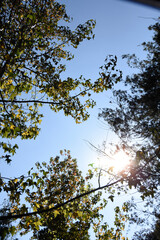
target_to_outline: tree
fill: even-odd
[[[33,168],[28,172],[28,176],[22,176],[18,179],[3,180],[2,188],[8,193],[10,205],[6,214],[0,217],[1,222],[2,221],[21,219],[17,222],[16,222],[12,231],[13,236],[17,232],[23,235],[29,232],[33,232],[32,239],[90,239],[89,230],[92,226],[94,230],[96,239],[120,239],[126,218],[126,216],[122,214],[120,208],[116,207],[115,210],[115,228],[109,228],[108,224],[103,222],[103,216],[100,211],[105,207],[108,201],[105,199],[101,199],[102,193],[101,189],[106,188],[108,193],[111,194],[110,187],[121,181],[121,179],[115,182],[108,182],[105,186],[93,188],[89,181],[94,176],[90,169],[85,179],[83,177],[77,166],[76,160],[71,158],[70,152],[65,150],[63,153],[61,150],[61,157],[51,158],[49,163],[44,162],[41,164],[37,162],[36,165],[36,172]]]
[[[78,25],[76,29],[72,30],[68,27],[71,19],[67,14],[64,5],[52,0],[31,0],[27,1],[19,0],[2,0],[0,4],[0,29],[1,33],[0,40],[0,108],[1,112],[0,119],[0,137],[9,141],[1,141],[0,145],[6,154],[1,156],[9,163],[11,160],[11,155],[15,153],[18,146],[17,144],[12,145],[12,139],[18,138],[25,139],[29,139],[36,138],[40,129],[40,123],[43,116],[39,111],[40,106],[48,105],[55,113],[63,109],[65,116],[69,115],[75,119],[76,123],[86,120],[89,116],[87,109],[94,106],[95,102],[91,97],[91,93],[97,93],[111,88],[114,83],[120,80],[121,76],[121,72],[117,73],[116,66],[117,58],[113,56],[106,58],[104,66],[101,67],[100,76],[97,80],[86,79],[81,75],[77,80],[70,77],[62,79],[61,75],[65,70],[64,60],[68,61],[72,59],[73,55],[67,50],[71,46],[75,48],[85,39],[89,40],[94,38],[93,29],[96,21],[90,20],[83,24]],[[101,216],[98,210],[105,205],[96,206],[100,200],[101,193],[94,193],[106,186],[91,189],[90,185],[84,185],[84,181],[76,167],[74,160],[69,166],[70,158],[68,155],[68,164],[66,161],[59,163],[58,158],[51,159],[50,163],[54,168],[44,163],[43,167],[47,166],[48,170],[41,169],[41,165],[36,164],[41,177],[36,173],[32,172],[30,176],[11,179],[0,177],[0,191],[4,191],[8,194],[12,207],[9,206],[5,214],[0,216],[1,223],[7,225],[6,234],[15,234],[17,230],[24,234],[31,230],[33,231],[33,237],[41,237],[47,234],[47,237],[59,237],[58,229],[63,234],[65,230],[65,236],[76,236],[80,232],[84,239],[89,239],[88,230],[93,219],[98,221],[93,225],[97,236],[107,233],[108,226],[104,223],[100,234],[98,234]],[[116,213],[117,231],[111,229],[108,233],[112,237],[120,235],[121,225],[118,220],[118,210]],[[10,220],[20,219],[18,227],[13,226],[10,232]],[[55,171],[56,178],[51,175],[49,171]],[[21,194],[25,199],[25,203],[21,203]],[[68,178],[65,177],[61,170],[68,174]],[[81,207],[85,214],[83,214],[77,207]],[[28,206],[30,206],[33,212],[29,211]],[[73,167],[76,172],[72,174]],[[63,180],[58,183],[57,179]],[[107,183],[106,187],[112,185]],[[49,219],[46,226],[46,219]],[[89,189],[85,191],[84,187]],[[55,220],[53,225],[52,219]]]
[[[0,220],[0,239],[2,240],[6,240],[10,238],[14,233],[15,232],[15,228],[12,224],[12,219],[6,219],[4,220]],[[4,202],[3,204],[3,208],[0,209],[0,216],[2,216],[6,214],[10,214],[9,213],[8,209],[12,207],[11,206],[9,203]],[[16,238],[15,240],[17,240]]]
[[[160,238],[160,216],[156,215],[155,214],[156,220],[155,224],[152,229],[153,230],[148,229],[148,230],[145,229],[137,233],[135,233],[135,236],[134,234],[133,239],[146,240],[159,240]]]
[[[159,184],[159,171],[160,164],[159,160],[160,156],[160,148],[159,144],[160,134],[160,117],[160,81],[159,83],[160,75],[160,65],[159,61],[160,43],[159,39],[160,33],[160,25],[158,21],[157,23],[149,28],[155,31],[153,39],[153,42],[143,43],[144,49],[148,54],[147,60],[140,61],[133,55],[128,57],[129,65],[133,67],[138,67],[140,71],[138,74],[133,74],[133,76],[129,76],[124,80],[124,84],[130,87],[131,93],[129,94],[129,90],[116,90],[113,92],[117,102],[118,107],[116,109],[110,108],[103,109],[99,116],[104,118],[109,124],[115,133],[117,133],[121,140],[121,146],[131,149],[135,152],[135,157],[134,168],[141,168],[141,172],[136,176],[134,176],[133,182],[144,195],[149,193],[154,196],[154,192]],[[140,140],[138,144],[138,140]]]
[[[114,132],[119,136],[120,140],[119,146],[117,146],[118,149],[122,148],[124,151],[132,153],[132,164],[128,173],[127,171],[125,176],[130,176],[128,179],[128,183],[130,187],[134,186],[140,193],[142,199],[150,197],[152,198],[156,197],[157,205],[159,201],[160,174],[159,170],[160,166],[160,92],[160,24],[159,19],[154,25],[149,27],[149,29],[154,31],[153,40],[152,42],[144,43],[142,44],[147,54],[147,59],[143,60],[139,60],[135,55],[124,55],[124,58],[127,58],[129,66],[138,68],[139,72],[128,77],[123,81],[128,90],[114,90],[113,92],[114,98],[117,104],[116,108],[112,107],[103,109],[99,115],[101,117],[109,124]]]
[[[91,99],[91,92],[101,92],[111,87],[115,80],[112,76],[110,69],[115,69],[117,59],[113,57],[105,64],[100,73],[100,77],[94,82],[81,76],[78,80],[70,77],[62,80],[61,73],[65,71],[65,67],[64,60],[68,61],[75,57],[66,49],[70,46],[76,48],[85,39],[89,40],[94,38],[93,29],[95,26],[95,20],[88,20],[86,23],[78,25],[75,30],[71,30],[68,25],[71,19],[67,14],[64,5],[52,0],[31,0],[27,1],[19,0],[2,0],[0,4],[0,30],[1,34],[0,39],[0,106],[1,113],[0,118],[0,136],[9,140],[17,138],[26,139],[36,138],[40,129],[39,125],[44,114],[39,112],[38,108],[47,105],[55,112],[62,110],[66,116],[71,115],[78,124],[89,117],[87,109],[95,105],[95,101]],[[8,163],[11,161],[11,155],[16,153],[17,144],[12,145],[10,141],[6,142],[1,141],[0,145],[6,154],[2,156]],[[116,79],[119,80],[121,73]]]

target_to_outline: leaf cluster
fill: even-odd
[[[113,84],[121,78],[121,73],[116,72],[113,79],[110,69],[115,69],[116,65],[116,58],[112,57],[109,63],[107,58],[99,78],[95,81],[81,77],[74,79],[70,76],[63,80],[61,75],[66,69],[64,62],[71,60],[74,56],[67,50],[69,46],[76,48],[84,40],[94,38],[93,29],[95,26],[95,20],[89,20],[83,24],[79,24],[75,30],[71,30],[69,26],[71,19],[67,14],[64,5],[56,1],[50,0],[31,0],[27,1],[21,0],[6,0],[1,2],[0,9],[0,30],[1,34],[0,39],[0,110],[0,134],[2,138],[11,139],[19,137],[22,139],[35,139],[40,130],[39,126],[44,115],[38,111],[40,107],[47,105],[55,112],[63,111],[65,115],[73,117],[77,124],[85,120],[89,117],[88,108],[95,106],[95,101],[90,97],[92,92],[101,92],[110,88]],[[13,154],[13,147],[10,142],[5,142],[0,145],[7,154],[2,156],[7,162],[10,162],[10,155]],[[9,151],[5,148],[3,148],[4,144],[8,144]]]
[[[82,195],[92,190],[92,185],[83,178],[81,173],[78,169],[76,160],[71,158],[70,152],[65,150],[63,153],[61,150],[61,157],[51,158],[49,163],[43,162],[41,165],[38,161],[36,164],[36,171],[32,169],[28,172],[28,176],[22,176],[18,178],[7,181],[1,178],[1,186],[4,191],[8,192],[9,200],[11,204],[9,211],[12,216],[12,219],[20,217],[20,220],[17,224],[16,231],[23,235],[29,232],[33,231],[32,239],[45,239],[43,238],[52,239],[89,239],[89,228],[93,225],[95,233],[97,233],[102,220],[103,216],[100,212],[106,205],[107,202],[101,199],[102,192]],[[22,201],[25,196],[25,205]],[[115,220],[118,221],[118,214]]]

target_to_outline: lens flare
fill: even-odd
[[[125,169],[130,163],[130,159],[128,155],[123,151],[120,151],[113,156],[113,160],[111,160],[110,164],[112,165],[110,166],[114,168],[112,169],[116,172],[120,172],[124,170],[125,170]]]
[[[105,157],[99,158],[99,162],[98,164],[100,168],[105,169],[110,169],[111,171],[111,168],[113,172],[118,173],[126,169],[130,164],[130,160],[129,156],[123,151],[121,150],[119,151],[113,155],[111,156],[113,157],[107,157],[107,158]]]

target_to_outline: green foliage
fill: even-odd
[[[28,176],[14,179],[8,181],[4,180],[1,183],[1,187],[8,193],[9,199],[11,205],[8,211],[12,216],[13,220],[20,217],[20,221],[15,223],[16,231],[22,235],[26,234],[33,231],[32,239],[79,239],[89,239],[89,230],[92,226],[98,239],[106,239],[105,237],[107,233],[115,239],[119,240],[119,236],[122,236],[122,232],[125,220],[119,208],[116,208],[115,213],[115,226],[118,230],[110,229],[108,225],[102,225],[103,216],[100,212],[106,205],[108,201],[101,199],[102,191],[92,192],[92,185],[82,177],[82,173],[78,169],[76,160],[71,158],[70,152],[65,150],[63,153],[61,150],[61,157],[57,156],[55,159],[51,158],[49,163],[43,162],[41,165],[38,161],[36,164],[36,171],[32,169],[28,172]],[[7,219],[10,219],[10,214]],[[24,197],[25,199],[25,205],[24,202]]]
[[[1,158],[6,160],[7,164],[11,162],[11,155],[15,154],[18,147],[17,144],[12,145],[12,140],[17,138],[24,139],[35,139],[39,133],[40,129],[40,125],[43,115],[39,109],[45,105],[49,106],[52,111],[56,112],[63,111],[65,116],[71,116],[78,123],[87,120],[89,116],[88,109],[94,107],[96,103],[91,97],[91,93],[98,93],[111,88],[116,83],[121,79],[121,72],[116,69],[117,60],[116,56],[108,56],[105,60],[104,66],[100,67],[99,78],[94,81],[90,79],[86,79],[82,76],[76,79],[69,77],[62,79],[62,73],[66,70],[65,61],[70,61],[74,56],[66,49],[75,48],[85,39],[89,40],[94,38],[93,29],[95,26],[95,20],[89,20],[83,24],[78,25],[75,30],[70,29],[69,24],[72,19],[66,14],[65,5],[53,0],[31,0],[27,1],[19,0],[2,0],[0,4],[0,80],[0,137],[9,141],[1,141],[0,146],[4,152]],[[68,151],[64,151],[65,159],[60,161],[60,157],[51,158],[49,164],[45,162],[36,164],[36,172],[32,168],[28,173],[28,175],[13,179],[9,179],[4,177],[0,177],[0,191],[8,194],[10,204],[4,214],[5,207],[1,211],[2,213],[0,217],[2,234],[4,239],[16,234],[17,232],[23,235],[31,231],[34,239],[89,239],[89,228],[93,226],[97,239],[106,239],[105,234],[109,234],[113,238],[118,240],[121,235],[122,226],[119,222],[117,215],[115,225],[117,227],[116,233],[106,225],[103,226],[103,231],[99,232],[99,229],[103,216],[100,212],[107,204],[107,200],[102,201],[100,188],[93,189],[91,185],[87,181],[93,178],[93,173],[90,169],[85,181],[77,167],[76,160],[72,159]]]
[[[94,38],[93,29],[95,26],[95,20],[88,20],[86,23],[78,25],[75,30],[70,30],[69,25],[71,19],[67,14],[64,5],[52,0],[31,0],[27,1],[19,0],[6,0],[1,2],[0,7],[0,23],[1,27],[0,46],[0,110],[0,134],[2,138],[13,139],[19,137],[22,139],[29,139],[36,138],[40,129],[40,125],[43,114],[39,112],[39,107],[47,105],[55,112],[62,110],[66,116],[71,115],[75,120],[77,124],[85,120],[89,117],[88,108],[93,107],[96,102],[90,97],[92,92],[101,92],[110,88],[114,83],[120,79],[122,73],[114,79],[109,69],[115,69],[117,58],[106,59],[106,64],[101,68],[100,76],[95,82],[90,79],[86,79],[81,76],[78,80],[67,76],[66,80],[61,78],[61,73],[65,71],[64,61],[69,61],[74,57],[67,49],[68,46],[75,48],[85,39],[89,40]],[[12,161],[9,156],[15,153],[15,147],[7,143],[1,143],[2,149],[10,154],[1,156],[8,162]],[[4,144],[8,144],[8,147],[3,148]]]
[[[124,237],[123,236],[123,231],[125,227],[125,223],[128,219],[128,215],[125,213],[127,212],[125,206],[124,207],[123,205],[121,210],[118,206],[114,208],[115,214],[114,227],[109,227],[109,226],[106,222],[102,224],[100,224],[98,229],[99,229],[97,237],[97,239],[106,240],[111,239],[118,240],[122,239],[123,240],[128,240],[128,238]]]

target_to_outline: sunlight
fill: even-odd
[[[130,159],[128,155],[123,151],[120,151],[113,156],[113,160],[111,160],[110,164],[112,165],[110,166],[114,168],[112,169],[116,172],[120,172],[126,168],[130,163]]]
[[[113,171],[113,172],[117,173],[123,171],[126,167],[130,165],[130,159],[128,155],[122,150],[120,150],[120,151],[113,155],[111,156],[113,157],[103,157],[99,159],[99,167],[103,169],[112,169]]]

